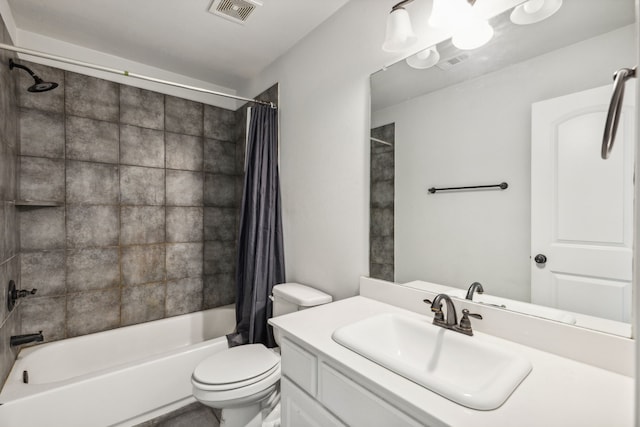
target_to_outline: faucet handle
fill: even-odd
[[[437,322],[444,322],[444,314],[442,310],[442,303],[441,305],[440,303],[438,307],[434,307],[432,301],[428,299],[424,299],[423,302],[427,304],[431,305],[431,311],[435,313],[434,316],[434,321]]]
[[[460,321],[459,325],[454,328],[459,332],[472,336],[473,334],[469,317],[473,317],[477,319],[482,319],[483,317],[479,314],[474,313],[470,313],[468,309],[462,309],[462,317]]]

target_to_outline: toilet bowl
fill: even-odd
[[[279,401],[280,357],[277,352],[260,344],[248,344],[241,346],[233,347],[211,356],[201,362],[195,369],[192,375],[193,396],[202,403],[213,408],[222,409],[221,427],[229,427],[262,426],[262,417],[269,414]],[[331,296],[309,287],[294,283],[285,283],[273,287],[273,312],[275,316],[331,302]],[[275,335],[276,342],[279,342],[279,336]]]

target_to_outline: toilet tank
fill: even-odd
[[[296,283],[284,283],[273,286],[273,317],[275,317],[308,308],[332,302],[332,296],[311,287]]]

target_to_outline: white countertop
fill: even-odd
[[[421,317],[416,313],[364,297],[358,296],[333,303],[271,319],[270,323],[295,340],[314,350],[321,356],[336,362],[336,366],[352,372],[352,377],[378,394],[381,388],[384,392],[382,397],[419,420],[431,425],[486,427],[553,427],[598,427],[607,426],[624,427],[633,425],[633,401],[634,383],[632,378],[478,332],[475,334],[521,353],[531,361],[533,370],[501,407],[491,411],[478,411],[461,406],[378,365],[333,341],[331,335],[335,329],[377,314],[396,313]]]

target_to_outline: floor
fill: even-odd
[[[197,402],[189,405],[164,415],[140,424],[134,427],[219,427],[220,412],[211,408],[205,406]]]

